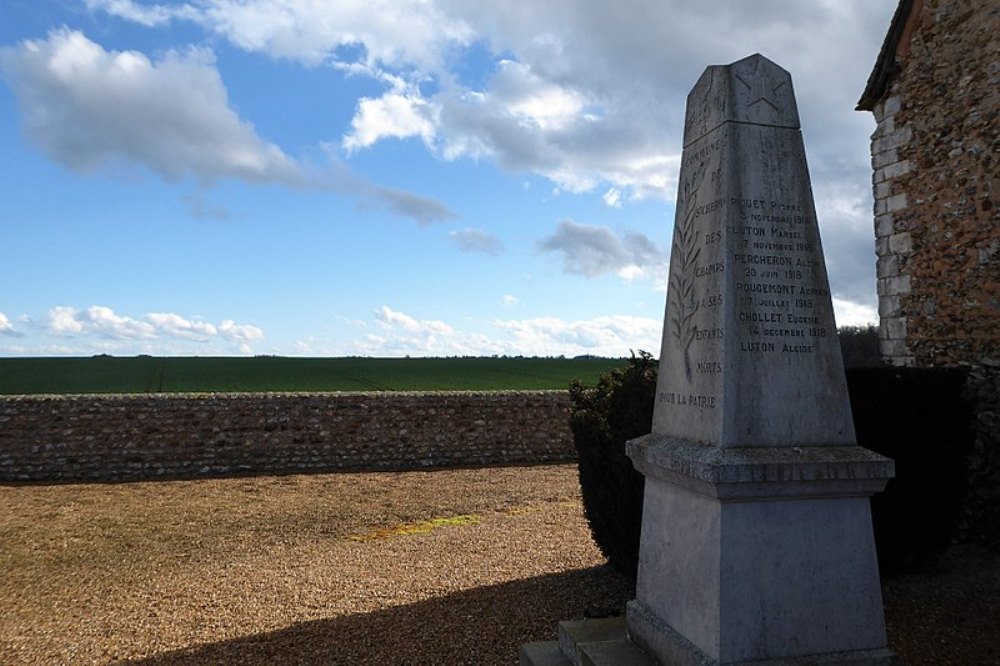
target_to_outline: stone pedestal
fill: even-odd
[[[628,443],[629,455],[646,479],[637,598],[627,606],[627,625],[631,640],[667,664],[726,664],[799,659],[837,663],[889,663],[868,497],[883,488],[892,471],[892,462],[857,446],[736,449],[727,450],[651,435]]]

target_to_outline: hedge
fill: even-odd
[[[891,575],[931,566],[957,533],[966,486],[966,460],[971,449],[973,412],[970,401],[963,394],[966,371],[958,369],[917,369],[887,367],[847,368],[847,382],[859,445],[895,459],[897,477],[890,481],[885,491],[872,498],[873,526],[882,574]],[[657,370],[656,360],[641,351],[623,367],[604,374],[594,388],[571,384],[571,426],[579,458],[579,473],[584,506],[594,539],[613,567],[634,579],[638,560],[643,484],[643,477],[635,471],[625,453],[625,441],[648,432],[652,419]]]

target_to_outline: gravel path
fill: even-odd
[[[627,582],[605,567],[582,516],[575,466],[553,466],[381,474],[343,474],[122,484],[0,487],[0,664],[277,664],[514,664],[521,642],[552,639],[558,621],[581,616],[587,608],[620,608],[631,595]],[[973,550],[954,550],[941,576],[901,578],[885,587],[891,644],[911,663],[1000,663],[998,557]]]

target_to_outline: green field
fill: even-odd
[[[603,371],[623,365],[622,359],[500,358],[309,358],[267,357],[242,358],[220,357],[116,357],[100,356],[85,358],[0,358],[0,394],[73,394],[185,392],[352,391],[513,390],[565,389],[573,378],[592,384]]]

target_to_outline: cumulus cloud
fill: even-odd
[[[189,319],[174,313],[149,313],[140,318],[116,314],[111,308],[104,306],[91,306],[84,310],[66,306],[55,306],[49,310],[44,327],[48,333],[60,337],[89,338],[133,342],[175,340],[207,343],[219,340],[242,344],[260,341],[264,338],[263,330],[253,325],[237,324],[231,320],[225,320],[217,325],[194,319]]]
[[[206,340],[218,334],[218,329],[210,323],[205,322],[188,320],[176,314],[170,313],[151,313],[146,315],[146,318],[160,334],[196,340]]]
[[[391,84],[385,96],[361,100],[344,144],[353,149],[390,137],[419,136],[429,143],[432,135],[446,157],[488,156],[506,167],[544,174],[569,191],[591,188],[603,182],[640,197],[650,194],[673,198],[686,94],[705,66],[732,61],[766,47],[770,57],[792,69],[805,116],[823,150],[843,155],[867,142],[867,124],[851,110],[875,56],[892,9],[859,0],[830,3],[707,4],[698,0],[642,1],[628,4],[627,12],[614,3],[471,3],[454,0],[351,3],[255,0],[194,0],[180,5],[119,0],[87,0],[90,7],[150,26],[173,20],[192,21],[243,49],[312,65],[329,62]],[[473,44],[486,45],[496,59],[495,73],[480,86],[462,85],[454,69],[455,55]],[[431,79],[437,92],[425,100],[418,85]],[[844,142],[845,130],[860,131],[861,143]],[[865,158],[856,154],[851,160],[855,174]],[[408,82],[406,93],[400,92],[400,81]]]
[[[481,353],[498,353],[494,351],[482,352],[476,350],[493,348],[490,342],[483,336],[464,333],[440,320],[420,320],[384,305],[374,311],[377,332],[367,334],[353,345],[354,352],[374,356],[402,356],[406,355],[427,356],[471,355]]]
[[[609,188],[602,197],[603,200],[606,205],[613,208],[621,208],[621,191],[616,188]]]
[[[91,335],[113,339],[148,339],[155,337],[156,327],[153,323],[115,314],[110,308],[103,306],[92,306],[83,311],[68,306],[57,306],[50,309],[48,316],[48,328],[51,333],[64,336]]]
[[[479,323],[480,330],[464,330],[439,320],[422,320],[383,305],[374,313],[377,332],[368,334],[348,345],[329,345],[316,340],[299,343],[299,353],[315,353],[318,349],[328,353],[382,356],[516,355],[559,356],[595,355],[613,357],[627,356],[631,350],[644,349],[658,355],[662,322],[653,319],[629,316],[606,316],[587,320],[567,321],[553,316],[521,320],[497,320]]]
[[[432,336],[437,335],[449,336],[454,334],[455,330],[443,322],[435,320],[419,321],[410,316],[383,305],[375,313],[377,321],[381,324],[384,329],[399,328],[411,334],[426,335]]]
[[[457,245],[460,251],[465,252],[475,252],[493,255],[497,255],[501,253],[504,248],[503,244],[498,237],[484,230],[472,228],[465,228],[465,229],[449,231],[448,237]]]
[[[176,18],[183,18],[194,20],[198,19],[198,11],[189,5],[171,6],[154,5],[150,6],[136,3],[132,0],[85,0],[89,10],[100,9],[124,19],[138,23],[147,27],[153,27],[165,24]]]
[[[655,279],[666,273],[666,253],[646,236],[639,233],[628,233],[622,238],[617,237],[608,228],[595,225],[576,224],[568,219],[560,222],[554,234],[542,240],[539,244],[541,250],[562,253],[565,271],[591,278],[608,273],[612,273],[629,280],[645,275]]]
[[[543,356],[564,355],[568,356],[591,355],[614,357],[628,356],[630,350],[642,349],[659,355],[662,322],[649,318],[629,316],[604,316],[592,319],[568,322],[553,316],[526,320],[504,320],[496,322],[497,327],[511,336],[511,346],[519,350],[521,354]]]
[[[5,314],[0,311],[0,335],[15,337],[20,337],[23,335],[15,329]]]
[[[231,320],[224,320],[218,327],[218,332],[221,337],[228,340],[246,343],[257,341],[264,338],[263,330],[258,327],[251,325],[240,325]]]
[[[355,149],[367,147],[386,137],[401,138],[416,136],[422,137],[426,144],[431,144],[435,134],[431,108],[419,95],[406,95],[393,92],[378,98],[362,98],[358,104],[358,110],[351,123],[353,129],[343,138],[343,146],[349,152]]]
[[[686,94],[707,65],[731,62],[759,51],[792,72],[820,215],[824,222],[833,291],[857,303],[873,294],[870,253],[849,254],[872,242],[870,225],[860,228],[841,208],[823,209],[839,195],[824,196],[824,192],[848,192],[862,211],[871,206],[868,137],[872,128],[871,116],[853,111],[888,25],[894,4],[855,0],[807,3],[785,0],[751,3],[707,3],[700,0],[640,0],[628,3],[472,3],[461,0],[404,0],[392,3],[330,3],[252,0],[190,0],[184,4],[138,3],[131,0],[88,0],[88,5],[149,26],[179,20],[192,21],[243,49],[312,64],[329,62],[386,84],[386,94],[358,104],[353,122],[343,135],[342,146],[356,151],[384,140],[418,136],[442,159],[488,159],[509,170],[543,175],[564,191],[619,190],[621,202],[653,196],[672,201],[676,191]],[[469,46],[485,47],[494,60],[494,73],[469,83],[454,66]],[[864,271],[853,271],[851,256],[866,256]]]
[[[467,43],[474,33],[463,21],[445,12],[436,3],[423,0],[394,0],[390,2],[316,2],[305,0],[191,0],[185,4],[161,3],[138,3],[133,0],[86,0],[88,7],[150,26],[177,20],[193,21],[224,37],[244,50],[267,53],[273,57],[298,60],[311,66],[338,59],[338,50],[343,47],[362,47],[361,61],[373,68],[377,65],[435,67],[443,60],[450,47]]]
[[[258,136],[253,126],[232,110],[211,50],[200,48],[169,52],[155,61],[136,51],[108,51],[78,31],[63,28],[50,33],[47,39],[29,40],[17,46],[0,48],[0,73],[14,91],[21,108],[23,129],[35,144],[56,161],[76,171],[87,172],[118,163],[140,164],[167,179],[193,177],[207,184],[223,178],[337,192],[357,198],[359,205],[380,207],[425,224],[453,217],[441,202],[398,189],[379,185],[350,171],[343,163],[309,170],[275,145]],[[201,196],[184,199],[193,217],[226,219],[228,211],[206,204]],[[151,19],[171,15],[125,2],[108,4],[129,19],[149,10]]]
[[[0,69],[19,99],[25,130],[32,140],[55,160],[77,170],[88,171],[119,158],[140,163],[169,179],[190,175],[207,180],[228,177],[257,182],[302,183],[303,176],[297,164],[274,145],[261,139],[231,108],[211,52],[200,48],[168,52],[156,62],[135,51],[107,51],[77,31],[64,29],[53,31],[46,40],[28,40],[19,46],[0,49]]]

